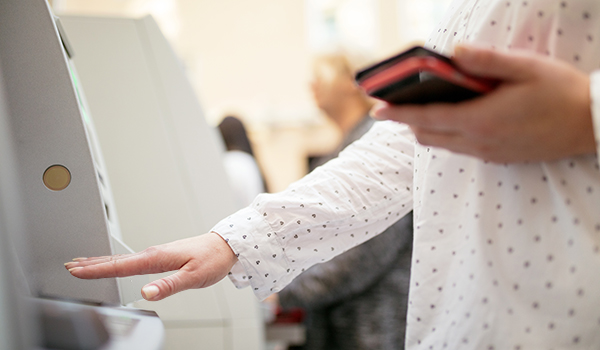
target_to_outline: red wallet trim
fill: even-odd
[[[386,69],[371,76],[358,83],[363,88],[368,95],[387,86],[422,71],[427,71],[455,84],[482,93],[490,92],[495,86],[491,80],[484,79],[480,79],[466,75],[460,72],[452,65],[430,56],[412,57],[403,60]]]

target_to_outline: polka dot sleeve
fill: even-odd
[[[592,120],[593,118],[594,132],[596,141],[597,153],[597,157],[600,157],[600,71],[595,71],[590,75],[591,84],[590,89],[592,105],[591,104]]]
[[[238,288],[251,286],[258,297],[262,299],[286,286],[296,276],[314,264],[328,260],[380,233],[412,209],[412,191],[414,142],[411,131],[405,126],[394,122],[378,122],[365,136],[341,152],[339,157],[318,168],[280,193],[259,195],[250,206],[219,222],[213,229],[227,241],[239,259],[229,275],[230,279]]]

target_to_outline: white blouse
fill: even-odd
[[[600,349],[600,174],[597,156],[591,155],[544,163],[492,164],[474,158],[416,144],[407,126],[392,122],[378,122],[368,134],[341,153],[339,158],[328,163],[280,193],[259,195],[252,205],[221,221],[213,230],[225,238],[240,259],[229,276],[238,287],[251,285],[259,299],[280,290],[303,270],[314,264],[328,259],[370,238],[413,209],[415,230],[406,345],[408,349]],[[449,55],[457,42],[474,42],[505,50],[524,49],[562,59],[589,73],[600,67],[600,0],[466,0],[454,2],[446,18],[434,32],[427,46]],[[600,73],[591,74],[592,109],[596,139],[600,139]]]

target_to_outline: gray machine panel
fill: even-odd
[[[18,297],[29,294],[27,286],[22,282],[23,272],[16,260],[16,251],[22,251],[25,243],[21,240],[23,231],[23,220],[20,207],[20,187],[16,173],[15,159],[13,151],[13,143],[9,128],[8,114],[4,96],[4,89],[1,69],[0,71],[0,205],[0,350],[8,350],[26,348],[33,344],[36,340],[32,335],[32,315],[27,310],[23,299]]]
[[[0,60],[6,87],[6,97],[9,110],[11,132],[16,143],[17,175],[23,186],[23,214],[27,218],[25,228],[30,240],[31,270],[27,275],[33,295],[65,298],[118,304],[134,300],[122,300],[119,284],[116,279],[93,280],[89,281],[73,278],[62,264],[77,256],[99,256],[112,254],[109,212],[112,202],[102,197],[110,194],[110,189],[102,189],[103,184],[99,178],[100,163],[92,154],[88,137],[91,125],[82,115],[82,105],[76,93],[67,57],[51,12],[45,0],[2,0],[0,4]],[[51,190],[44,185],[43,178],[46,169],[54,165],[60,165],[68,169],[71,179],[67,187],[62,190]]]

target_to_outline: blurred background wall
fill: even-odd
[[[49,0],[56,14],[139,17],[149,14],[153,15],[178,54],[205,110],[209,123],[216,126],[226,114],[236,115],[246,123],[258,161],[262,165],[270,191],[279,191],[306,173],[308,156],[327,152],[338,143],[338,131],[315,107],[310,94],[311,60],[316,54],[341,49],[363,59],[363,64],[385,58],[417,42],[423,42],[440,18],[451,0],[188,0]]]

